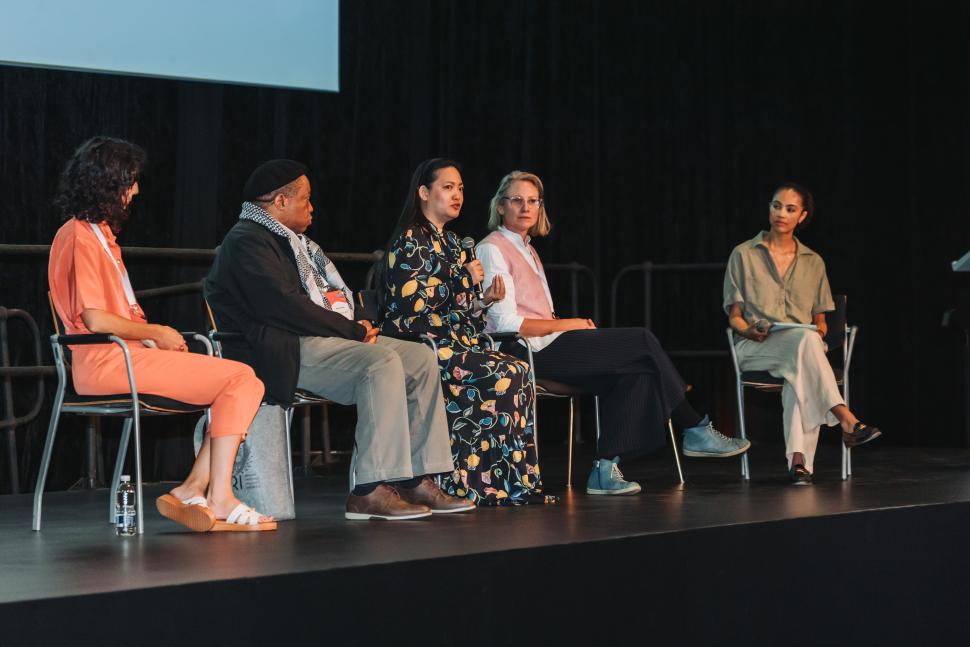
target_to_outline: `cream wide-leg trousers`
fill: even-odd
[[[783,423],[789,469],[794,452],[805,454],[805,468],[814,472],[814,459],[821,425],[835,425],[839,422],[831,411],[833,407],[845,403],[826,355],[823,340],[817,332],[805,329],[791,329],[772,333],[762,343],[744,338],[736,344],[736,350],[740,368],[744,371],[766,371],[785,380],[782,390]]]

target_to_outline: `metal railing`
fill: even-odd
[[[44,400],[44,376],[54,372],[54,367],[41,367],[42,360],[39,329],[32,316],[24,310],[10,309],[0,306],[0,376],[2,380],[4,415],[0,422],[0,430],[5,430],[8,465],[8,474],[11,493],[15,494],[19,492],[19,477],[16,432],[17,427],[31,422],[37,417]],[[26,326],[33,340],[35,366],[21,367],[11,367],[9,347],[8,320],[21,320]],[[13,377],[37,377],[34,403],[26,415],[16,416],[14,411],[13,388],[12,381]]]
[[[214,260],[217,249],[169,248],[143,247],[122,247],[123,257],[128,260],[135,259],[149,259],[198,262],[210,262]],[[50,245],[36,245],[0,244],[0,257],[28,257],[41,256],[46,258],[49,254]],[[327,256],[335,261],[348,262],[368,262],[372,263],[379,258],[382,252],[367,253],[347,252],[327,252]]]
[[[628,265],[620,269],[614,278],[611,285],[611,314],[610,325],[615,327],[617,323],[617,309],[619,301],[619,287],[622,280],[631,274],[638,271],[642,274],[643,282],[643,325],[647,328],[652,328],[652,313],[653,277],[655,273],[695,272],[725,271],[726,263],[680,263],[656,264],[650,261]],[[672,357],[697,358],[716,358],[728,356],[728,350],[670,350],[666,353]]]
[[[600,320],[600,296],[598,276],[592,268],[575,262],[567,263],[548,263],[543,266],[545,270],[569,272],[570,298],[570,313],[573,318],[579,316],[579,299],[580,277],[585,275],[589,278],[592,300],[592,319],[599,324]]]

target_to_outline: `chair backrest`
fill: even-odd
[[[356,292],[354,296],[355,300],[355,319],[366,319],[376,325],[380,325],[383,316],[383,310],[380,301],[379,291],[376,289],[363,289]]]
[[[47,291],[47,298],[55,334],[60,335],[66,334],[66,330],[53,302],[51,291]],[[68,370],[68,374],[70,374],[71,364],[71,351],[68,346],[60,344],[54,344],[53,346],[55,357],[59,351],[63,354],[63,360]]]
[[[215,317],[214,313],[207,299],[203,295],[203,303],[204,303],[207,315],[207,322],[210,330],[218,333],[218,328]]]
[[[57,312],[53,301],[51,292],[47,290],[47,299],[52,319],[55,334],[60,335],[65,334],[63,323]]]
[[[841,351],[845,346],[847,339],[846,333],[847,319],[847,296],[843,294],[838,295],[834,295],[833,300],[835,304],[835,310],[827,314],[826,321],[828,330],[825,339],[830,354],[836,351]]]

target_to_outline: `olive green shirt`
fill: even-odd
[[[762,231],[753,238],[735,247],[729,259],[724,279],[723,295],[723,307],[728,316],[734,303],[740,303],[745,321],[750,325],[759,320],[808,324],[812,323],[813,315],[831,311],[835,308],[823,260],[819,255],[796,239],[796,251],[795,258],[783,278],[779,275],[763,239],[766,232]]]

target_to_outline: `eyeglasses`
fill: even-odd
[[[529,207],[536,208],[543,206],[543,199],[539,198],[529,198],[527,199],[521,196],[506,196],[501,199],[503,200],[507,200],[517,208],[520,209],[527,203]]]

